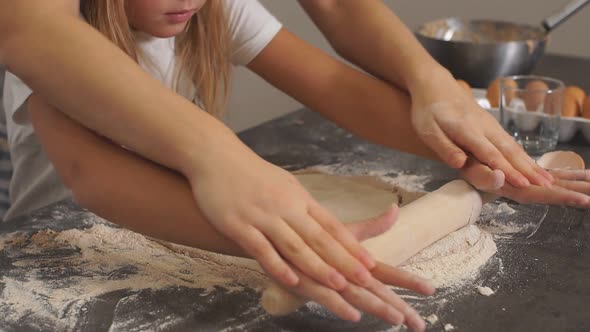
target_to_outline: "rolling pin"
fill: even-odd
[[[375,259],[393,266],[399,265],[417,253],[450,233],[476,221],[480,215],[482,206],[485,202],[493,200],[496,196],[482,194],[465,181],[461,180],[455,180],[401,208],[397,221],[391,229],[380,235],[363,242],[363,245]],[[261,300],[262,307],[271,315],[285,315],[304,305],[308,301],[275,284],[271,284],[263,293]]]

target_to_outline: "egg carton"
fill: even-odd
[[[559,142],[567,142],[573,139],[580,130],[586,142],[590,143],[590,119],[588,119],[577,117],[561,117],[559,132]],[[492,108],[486,97],[486,89],[472,89],[473,94],[478,104],[489,112],[500,122],[500,112],[498,108]],[[531,112],[525,112],[519,115],[519,120],[523,122],[525,126],[528,125],[535,126],[544,114]]]

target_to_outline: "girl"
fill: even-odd
[[[14,75],[8,74],[5,89],[5,102],[14,173],[11,189],[12,206],[8,218],[72,195],[79,203],[110,220],[148,235],[179,243],[231,254],[247,254],[255,258],[272,277],[299,294],[320,302],[345,319],[357,320],[360,316],[353,306],[396,324],[403,322],[420,330],[425,325],[417,314],[378,280],[431,293],[432,289],[422,282],[414,282],[406,275],[372,260],[352,235],[310,197],[290,174],[258,158],[213,116],[219,116],[227,90],[230,64],[246,66],[278,87],[351,131],[380,144],[428,157],[436,157],[419,139],[409,123],[409,100],[405,94],[330,58],[291,35],[255,1],[244,0],[222,1],[137,0],[117,1],[86,0],[81,2],[81,11],[87,21],[103,33],[163,84],[205,109],[198,117],[199,140],[195,141],[192,166],[196,164],[195,177],[185,179],[167,169],[151,163],[79,126],[32,92]],[[588,206],[588,198],[581,193],[560,191],[552,198],[567,199],[579,205]],[[377,220],[379,226],[390,225],[395,214],[394,209]],[[121,127],[134,131],[132,123],[119,123]],[[178,116],[172,108],[169,116]]]

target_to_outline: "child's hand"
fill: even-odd
[[[425,327],[424,321],[416,311],[392,290],[387,285],[391,285],[412,290],[425,295],[432,295],[435,291],[433,286],[427,281],[403,270],[378,262],[372,273],[375,278],[368,287],[360,287],[351,283],[341,291],[337,292],[322,285],[300,273],[301,283],[292,290],[303,298],[311,299],[324,306],[335,314],[344,319],[353,321],[357,321],[361,318],[358,310],[370,314],[394,325],[404,324],[415,331],[422,331]],[[371,237],[376,236],[388,230],[393,224],[399,210],[395,207],[378,217],[364,221],[345,225],[360,241]]]
[[[468,153],[472,155],[490,168],[500,170],[505,174],[507,182],[515,187],[524,188],[530,183],[542,186],[549,185],[552,180],[551,176],[534,162],[515,141],[502,129],[497,120],[486,111],[477,105],[473,96],[462,89],[448,72],[433,74],[426,80],[411,88],[412,106],[412,121],[419,136],[445,163],[454,168],[462,168],[467,160]]]
[[[556,180],[551,187],[544,187],[533,185],[526,188],[517,188],[509,184],[505,184],[503,173],[497,170],[493,171],[488,167],[471,158],[462,172],[462,177],[464,178],[478,189],[511,199],[519,203],[526,204],[536,203],[543,204],[562,205],[585,208],[590,208],[590,170],[553,170],[549,171]]]
[[[199,176],[190,180],[197,203],[209,222],[219,231],[242,247],[250,256],[257,260],[265,271],[285,287],[292,288],[300,284],[300,278],[289,265],[293,265],[308,277],[332,289],[341,290],[347,287],[348,281],[364,286],[374,284],[374,279],[368,270],[376,265],[368,253],[350,231],[325,209],[319,205],[290,173],[263,160],[243,146],[225,146],[219,151],[205,157],[207,164],[200,169]]]

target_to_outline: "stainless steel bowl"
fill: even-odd
[[[457,18],[446,18],[427,23],[418,29],[417,38],[428,51],[438,62],[449,70],[458,79],[463,79],[473,87],[486,88],[496,77],[512,75],[529,74],[543,54],[547,41],[547,35],[542,29],[508,22],[485,20],[474,20],[468,21]]]
[[[456,78],[464,80],[474,87],[485,88],[495,79],[502,76],[529,74],[543,54],[548,40],[549,32],[587,4],[590,0],[573,0],[560,9],[557,13],[545,19],[540,27],[493,20],[465,20],[458,18],[448,18],[440,19],[426,23],[418,28],[416,32],[417,38],[428,51],[438,62],[451,71]]]

